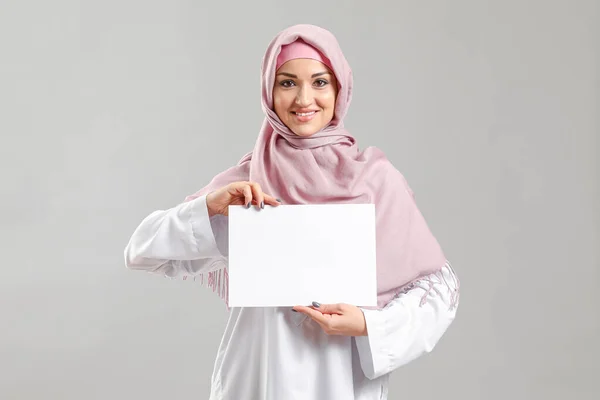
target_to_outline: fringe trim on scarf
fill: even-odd
[[[229,311],[228,295],[229,281],[228,270],[226,266],[220,268],[207,273],[196,275],[183,275],[182,280],[187,280],[200,281],[201,286],[204,286],[210,289],[224,301]]]
[[[434,285],[443,285],[447,288],[450,295],[450,299],[449,310],[452,310],[458,306],[460,297],[460,282],[449,261],[446,261],[445,265],[436,273],[418,279],[406,285],[402,288],[401,293],[405,293],[417,287],[426,290],[420,301],[420,307],[422,307],[426,302],[428,295],[433,291],[439,296],[443,298],[442,294],[438,288]],[[453,285],[451,286],[444,275],[444,269],[447,269],[452,277]]]

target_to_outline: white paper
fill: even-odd
[[[375,205],[371,204],[328,204],[324,205],[281,205],[277,207],[266,206],[261,210],[239,206],[229,206],[229,307],[255,307],[309,305],[314,301],[322,303],[345,303],[360,306],[377,306]]]

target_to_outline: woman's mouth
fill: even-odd
[[[312,120],[318,111],[310,111],[308,112],[292,112],[292,113],[295,117],[295,119],[299,122],[308,122]]]

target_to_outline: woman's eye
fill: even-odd
[[[294,82],[290,80],[283,80],[285,81],[281,81],[280,84],[283,87],[290,87],[294,85]]]
[[[319,79],[315,81],[315,83],[318,87],[322,87],[328,84],[328,81],[327,81],[323,79]]]

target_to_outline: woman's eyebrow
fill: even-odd
[[[278,75],[282,75],[297,79],[298,77],[295,75],[290,73],[284,72],[280,72],[276,74]],[[316,73],[311,76],[311,78],[314,78],[322,75],[331,74],[327,71],[323,71],[323,72]]]
[[[330,74],[329,71],[322,71],[324,72],[320,72],[312,75],[311,77],[314,78],[319,76],[324,75]]]

